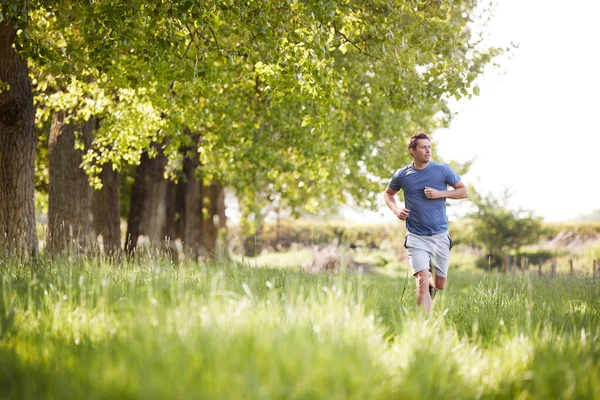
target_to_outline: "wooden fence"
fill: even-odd
[[[536,272],[540,276],[550,273],[550,276],[555,276],[559,273],[573,276],[578,275],[591,276],[594,278],[600,278],[600,259],[596,259],[586,265],[582,263],[576,264],[573,259],[566,259],[566,265],[559,265],[558,258],[553,258],[544,262],[536,264],[530,264],[527,257],[506,256],[500,269],[501,271],[514,273],[518,271],[525,272]]]

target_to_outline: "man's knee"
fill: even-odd
[[[423,270],[418,272],[414,275],[416,279],[416,282],[418,287],[425,286],[429,287],[429,282],[431,275],[431,273],[427,270]]]
[[[436,277],[435,281],[435,285],[436,289],[441,290],[443,290],[446,284],[446,278]]]

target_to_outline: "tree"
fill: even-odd
[[[259,221],[263,204],[276,198],[293,209],[312,212],[344,203],[349,194],[362,206],[371,207],[385,180],[406,158],[404,142],[414,129],[429,131],[449,121],[446,98],[467,96],[477,91],[472,82],[500,49],[480,49],[470,26],[477,3],[473,0],[456,2],[409,1],[304,2],[220,1],[194,2],[175,0],[158,3],[124,0],[84,2],[68,1],[33,2],[29,10],[29,24],[20,36],[23,54],[31,59],[41,120],[60,109],[83,120],[95,117],[102,121],[84,161],[92,183],[100,184],[98,176],[108,162],[118,171],[128,165],[139,165],[145,153],[150,159],[154,142],[164,147],[164,155],[171,161],[180,157],[180,148],[196,145],[199,173],[206,188],[212,184],[232,188],[240,200],[248,220]],[[186,132],[200,133],[203,141],[196,143]]]
[[[131,253],[138,245],[139,236],[147,236],[150,242],[155,245],[164,241],[165,234],[168,228],[166,224],[167,200],[167,181],[164,177],[164,171],[168,161],[159,145],[157,143],[153,148],[155,155],[151,158],[149,152],[144,153],[137,169],[132,191],[125,244],[125,250]]]
[[[93,191],[92,198],[93,232],[96,240],[101,241],[102,248],[100,250],[110,254],[117,254],[121,249],[120,207],[120,182],[121,176],[119,172],[114,169],[111,163],[106,163],[99,175],[102,183],[102,188]]]
[[[92,226],[93,222],[92,205],[92,196],[93,188],[89,185],[87,176],[81,165],[83,151],[90,146],[96,126],[96,122],[93,118],[82,124],[77,124],[65,121],[67,117],[64,112],[58,112],[54,114],[49,141],[49,189],[48,221],[46,245],[49,252],[58,253],[68,250],[84,250],[89,247],[92,240]],[[76,149],[77,135],[82,145],[80,149]]]
[[[0,226],[1,244],[4,250],[10,249],[18,255],[34,258],[38,252],[34,203],[34,170],[36,143],[33,100],[27,65],[14,48],[17,29],[14,23],[5,16],[5,11],[4,7],[0,11],[0,80]]]
[[[481,264],[486,266],[490,257],[494,265],[501,265],[505,257],[512,251],[516,253],[523,247],[537,242],[542,231],[542,219],[534,215],[531,211],[523,210],[513,210],[507,207],[511,195],[507,190],[501,198],[496,198],[491,195],[481,195],[471,189],[471,200],[478,210],[466,216],[471,220],[470,230],[472,243],[481,247],[484,251]]]

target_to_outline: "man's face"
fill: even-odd
[[[428,163],[431,158],[431,142],[427,139],[419,139],[415,148],[409,150],[413,156],[414,160],[420,163]]]

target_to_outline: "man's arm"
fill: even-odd
[[[394,197],[397,192],[388,186],[384,192],[384,199],[387,205],[398,218],[402,220],[406,220],[410,211],[409,209],[403,208],[398,207]]]
[[[444,198],[459,199],[468,198],[468,189],[462,181],[458,181],[455,185],[451,186],[455,189],[451,190],[440,191],[432,188],[426,187],[424,191],[427,198],[430,199]]]

